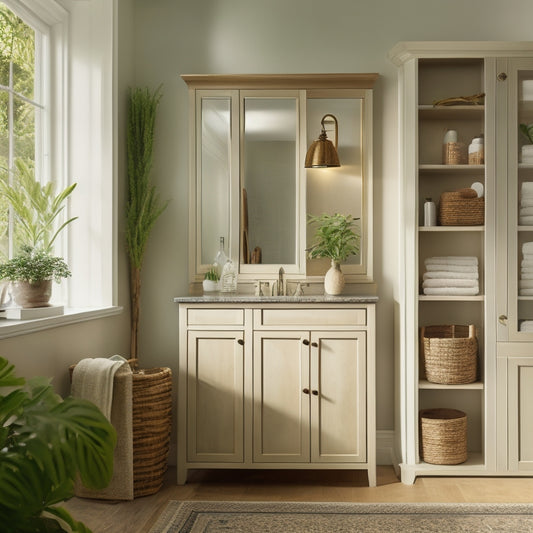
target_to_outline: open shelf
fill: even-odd
[[[480,172],[484,172],[485,166],[483,165],[471,165],[467,164],[457,165],[435,164],[429,164],[425,163],[419,165],[419,171],[426,173],[454,173],[454,174],[458,172],[472,174],[479,174]]]
[[[426,380],[419,380],[419,389],[430,390],[483,390],[485,385],[481,382],[476,382],[468,384],[460,384],[454,385],[438,384],[430,382]]]
[[[485,230],[485,226],[419,226],[419,232],[482,232]]]
[[[439,120],[462,120],[481,119],[485,110],[485,105],[461,105],[445,106],[423,105],[419,105],[418,107],[420,119]]]

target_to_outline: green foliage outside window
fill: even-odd
[[[36,122],[42,109],[33,101],[35,95],[35,52],[36,32],[0,1],[0,169],[7,170],[18,160],[31,168],[35,165]],[[6,258],[8,247],[9,208],[7,199],[2,195],[0,199],[0,260]],[[10,141],[10,125],[14,133]]]

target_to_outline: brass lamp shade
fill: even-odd
[[[305,168],[317,168],[340,167],[340,164],[337,152],[337,146],[338,126],[336,117],[327,113],[321,120],[322,130],[318,139],[312,143],[307,152],[305,160]],[[324,122],[327,117],[331,117],[335,124],[335,145],[328,139],[325,129]]]

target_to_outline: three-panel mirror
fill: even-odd
[[[190,89],[191,125],[190,282],[199,283],[220,249],[237,264],[240,282],[276,278],[281,266],[288,277],[311,280],[323,276],[329,265],[325,260],[306,260],[306,249],[312,242],[314,228],[307,225],[308,215],[343,213],[358,218],[361,241],[360,253],[342,266],[348,282],[372,281],[371,241],[372,237],[372,171],[371,160],[372,78],[370,87],[325,87],[323,74],[318,88],[310,77],[301,87],[296,87],[293,78],[288,88],[278,79],[274,88],[267,77],[263,80],[266,88],[260,88],[256,77],[252,88],[243,76],[204,76],[183,76]],[[338,151],[340,168],[303,168],[307,148],[321,133],[321,118],[327,114],[335,115],[338,123]],[[360,86],[362,81],[354,78],[347,82]],[[334,132],[327,131],[331,139]]]

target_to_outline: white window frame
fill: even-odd
[[[117,162],[116,158],[117,140],[116,48],[117,0],[1,0],[14,12],[45,35],[44,44],[49,47],[50,69],[50,82],[42,84],[43,100],[50,111],[49,144],[51,151],[45,159],[44,177],[53,176],[60,188],[74,182],[78,185],[69,199],[68,214],[79,218],[62,234],[61,250],[74,274],[59,286],[54,284],[54,300],[62,300],[65,304],[65,315],[33,320],[0,320],[0,339],[76,322],[112,315],[123,311],[117,304]]]

